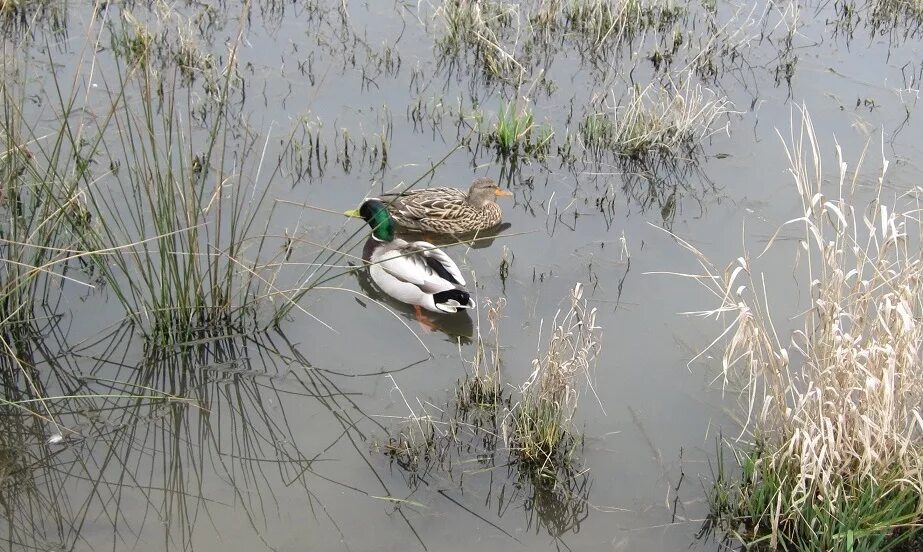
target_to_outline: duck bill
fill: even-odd
[[[345,216],[353,218],[362,218],[360,214],[358,209],[351,209],[344,212],[343,213]]]
[[[494,192],[497,197],[509,197],[513,196],[513,193],[507,190],[505,190],[498,188]]]

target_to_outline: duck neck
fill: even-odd
[[[377,209],[368,220],[368,224],[373,230],[372,235],[375,240],[382,242],[389,242],[394,240],[394,224],[386,208],[382,207],[381,209]]]

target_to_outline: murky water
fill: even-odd
[[[705,292],[690,281],[650,272],[695,272],[695,262],[664,229],[694,244],[721,265],[740,256],[743,244],[758,253],[779,224],[800,214],[778,131],[786,137],[802,104],[809,109],[829,163],[824,170],[835,176],[834,135],[851,163],[869,142],[869,164],[878,167],[882,151],[891,162],[889,189],[918,185],[923,132],[916,107],[923,52],[910,23],[870,29],[868,10],[843,2],[769,3],[736,6],[720,1],[714,20],[735,53],[717,53],[712,70],[693,77],[733,102],[734,109],[696,154],[646,175],[633,174],[611,157],[585,154],[578,128],[584,116],[650,82],[679,81],[707,47],[709,9],[693,2],[675,27],[687,35],[673,63],[657,71],[648,57],[672,32],[652,32],[619,48],[587,46],[573,31],[552,30],[543,44],[533,44],[528,7],[503,4],[514,13],[497,44],[524,66],[515,80],[488,79],[475,52],[444,58],[437,43],[447,32],[437,5],[394,2],[257,4],[246,10],[237,4],[144,7],[112,4],[101,14],[115,27],[126,12],[160,30],[191,19],[193,43],[220,67],[242,24],[236,112],[256,136],[255,156],[276,162],[294,125],[312,131],[293,135],[302,155],[272,179],[259,165],[252,168],[253,186],[277,201],[266,233],[293,235],[293,276],[317,256],[316,244],[341,243],[360,223],[298,203],[343,212],[368,196],[433,172],[418,185],[468,185],[475,176],[490,175],[515,194],[503,204],[505,225],[492,239],[448,249],[471,280],[478,299],[507,300],[500,326],[503,377],[512,384],[526,381],[545,324],[580,281],[605,333],[592,394],[583,395],[577,419],[586,437],[577,482],[560,494],[542,492],[508,465],[503,455],[413,475],[375,449],[410,413],[435,412],[450,400],[471,356],[478,313],[435,319],[440,331],[424,332],[409,309],[394,303],[352,273],[306,295],[280,327],[264,335],[216,340],[203,351],[143,363],[142,339],[131,328],[118,325],[125,313],[110,291],[65,284],[33,359],[36,375],[50,392],[114,395],[51,403],[48,414],[71,429],[61,443],[45,444],[55,425],[12,408],[3,411],[7,430],[0,451],[4,542],[9,549],[86,550],[464,550],[468,549],[715,550],[718,544],[694,538],[708,511],[706,499],[718,434],[737,435],[736,398],[712,384],[719,362],[708,356],[686,366],[722,330],[720,323],[680,316],[681,312],[714,306]],[[30,43],[29,91],[52,90],[51,66],[63,83],[75,78],[91,92],[105,86],[106,62],[93,74],[81,74],[91,5],[67,3],[62,34],[39,22]],[[555,130],[554,145],[544,159],[504,160],[478,141],[476,108],[488,129],[505,101],[513,99]],[[766,262],[768,282],[790,280],[789,249]],[[795,313],[803,300],[782,286],[771,301],[782,313]],[[55,125],[54,110],[27,103],[39,127]],[[206,94],[207,77],[189,83],[193,105]],[[142,399],[138,385],[172,395],[173,401]],[[569,135],[574,159],[558,153]],[[197,121],[189,121],[192,141],[202,138]],[[364,228],[352,251],[359,255]]]

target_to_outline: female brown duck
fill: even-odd
[[[512,196],[511,192],[499,188],[493,179],[484,177],[474,180],[468,192],[448,187],[436,187],[410,191],[400,194],[387,194],[382,198],[386,203],[390,196],[394,198],[388,206],[392,218],[404,228],[427,232],[447,234],[463,234],[493,227],[501,222],[502,212],[500,206],[495,202],[497,197]]]

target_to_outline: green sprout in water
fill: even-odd
[[[536,125],[533,113],[525,106],[518,110],[514,102],[505,102],[502,107],[492,129],[487,137],[487,143],[493,146],[496,150],[498,155],[507,158],[513,158],[524,155],[540,158],[549,151],[554,132],[549,124]]]

